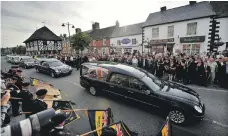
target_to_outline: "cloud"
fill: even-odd
[[[102,28],[114,25],[116,20],[119,21],[121,26],[145,21],[149,13],[155,12],[160,10],[160,7],[166,5],[168,9],[188,4],[188,2],[161,2],[149,0],[137,0],[131,1],[111,0],[99,1],[101,0],[88,1],[83,1],[30,1],[21,1],[15,2],[11,1],[7,2],[5,1],[1,2],[1,20],[2,36],[1,34],[2,41],[1,45],[4,47],[9,46],[15,46],[21,44],[26,39],[38,28],[43,26],[42,22],[44,21],[46,26],[51,30],[58,35],[64,33],[68,34],[67,28],[61,26],[62,23],[69,22],[77,28],[81,28],[83,31],[91,29],[91,23],[92,21],[100,23],[100,28]],[[75,29],[70,28],[71,34],[75,33]]]

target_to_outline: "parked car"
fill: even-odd
[[[81,65],[80,74],[80,82],[81,86],[88,89],[90,93],[93,96],[107,92],[106,93],[112,94],[112,96],[117,96],[126,99],[144,104],[153,107],[158,108],[166,113],[170,116],[171,121],[177,124],[182,124],[187,122],[192,119],[200,120],[204,117],[205,111],[205,107],[203,102],[199,95],[192,89],[180,84],[174,82],[164,81],[159,79],[150,73],[142,69],[122,64],[113,63],[111,64],[103,64],[99,62],[97,63],[93,62],[93,63],[88,62]]]
[[[11,64],[19,64],[20,60],[19,61],[19,56],[11,56],[11,61],[10,59]]]
[[[35,63],[34,61],[36,61],[31,57],[22,57],[20,60],[19,66],[27,69],[27,68],[31,68],[34,67]]]
[[[56,59],[51,58],[49,59],[43,59],[41,60],[39,65],[35,65],[35,68],[37,72],[40,72],[45,73],[51,75],[52,78],[64,75],[68,75],[72,73],[72,68],[69,66]]]

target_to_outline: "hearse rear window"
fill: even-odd
[[[99,79],[99,80],[103,80],[105,81],[109,72],[109,70],[104,68],[98,67],[93,67],[95,66],[89,67],[83,66],[82,69],[82,75],[85,76],[92,78]]]

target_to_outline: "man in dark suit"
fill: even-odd
[[[205,75],[204,86],[208,86],[207,85],[209,81],[211,70],[210,66],[208,66],[208,62],[206,61],[204,61],[204,65]]]
[[[33,113],[31,114],[35,114],[41,111],[46,110],[48,106],[47,105],[44,101],[45,100],[43,100],[46,94],[47,94],[47,90],[45,89],[41,89],[36,92],[37,97],[38,98],[34,100],[33,105]]]
[[[18,69],[17,71],[16,69],[16,72],[14,76],[18,79],[17,80],[15,84],[16,85],[18,86],[21,91],[22,89],[23,79],[21,75],[22,71],[23,70]]]

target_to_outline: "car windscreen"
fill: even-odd
[[[144,80],[144,84],[145,83],[151,88],[155,91],[159,91],[160,90],[164,87],[164,83],[156,77],[150,73],[148,72],[147,71],[145,75],[142,79],[143,82]]]
[[[59,66],[64,65],[61,61],[51,61],[53,62],[48,62],[49,66],[51,67],[55,67]]]

